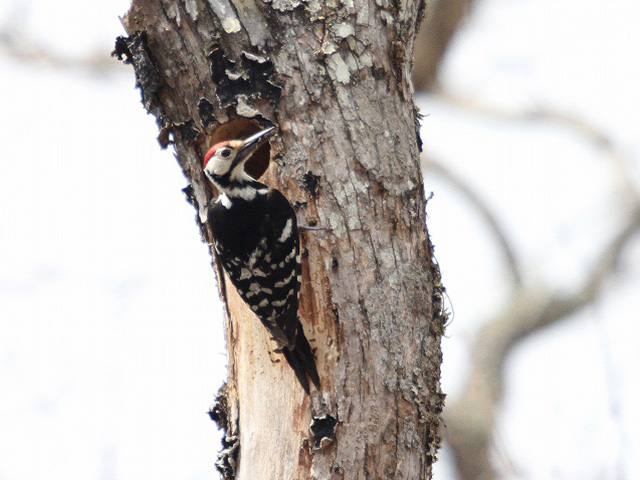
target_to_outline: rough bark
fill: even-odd
[[[282,191],[295,206],[300,224],[319,228],[302,232],[303,281],[300,311],[306,334],[314,346],[323,389],[307,398],[287,365],[273,352],[264,329],[217,268],[220,290],[228,312],[226,327],[229,355],[229,380],[212,415],[226,428],[225,451],[220,463],[229,479],[429,479],[439,440],[438,428],[443,399],[439,384],[443,322],[439,277],[425,225],[425,201],[420,170],[417,123],[410,80],[413,42],[422,7],[419,0],[391,3],[387,0],[346,2],[222,0],[136,0],[123,21],[130,37],[118,39],[115,54],[133,64],[145,107],[158,118],[161,144],[174,143],[178,161],[190,183],[187,193],[198,210],[197,218],[205,239],[211,241],[206,222],[206,206],[215,195],[202,173],[201,159],[208,146],[221,139],[240,136],[272,122],[280,133],[253,166],[256,175],[267,169],[261,181]]]

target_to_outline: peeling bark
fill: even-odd
[[[267,184],[281,190],[296,208],[300,224],[318,228],[301,232],[303,275],[300,313],[307,337],[314,346],[323,389],[307,398],[281,357],[272,352],[266,332],[217,267],[221,295],[227,308],[226,328],[229,353],[229,378],[224,390],[224,414],[216,413],[226,429],[227,479],[429,479],[439,440],[439,421],[443,400],[439,385],[443,323],[440,280],[425,225],[425,202],[419,160],[417,122],[410,79],[413,43],[422,6],[419,0],[392,2],[385,0],[338,3],[292,0],[252,1],[204,0],[136,0],[123,21],[130,37],[118,39],[114,54],[133,65],[145,108],[157,118],[162,146],[174,145],[180,165],[189,181],[187,195],[198,211],[197,220],[206,241],[212,240],[206,224],[206,207],[215,194],[202,173],[201,158],[210,145],[223,138],[240,137],[272,122],[280,133],[253,161],[252,171]]]

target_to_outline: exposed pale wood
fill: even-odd
[[[229,353],[228,410],[228,438],[238,437],[241,446],[236,479],[429,479],[439,439],[438,428],[443,399],[439,384],[443,322],[439,280],[425,225],[425,207],[410,78],[413,41],[421,5],[415,0],[391,4],[384,0],[335,3],[274,0],[270,2],[135,0],[124,22],[129,34],[144,33],[120,42],[117,52],[130,57],[142,88],[145,106],[158,118],[162,141],[174,140],[178,160],[190,183],[204,237],[210,241],[205,208],[213,194],[202,173],[200,159],[221,124],[240,116],[268,119],[279,127],[279,135],[271,143],[271,163],[262,181],[281,190],[298,209],[299,223],[321,229],[302,232],[303,262],[302,321],[315,349],[323,390],[306,397],[284,360],[271,353],[267,333],[226,282],[220,281],[229,314],[227,332]],[[313,451],[309,423],[327,413],[337,420],[335,442]],[[248,90],[241,95],[227,83],[238,74],[250,80]],[[226,65],[211,74],[211,57]],[[223,108],[220,101],[231,96],[229,107]],[[280,98],[271,87],[272,83],[280,87]],[[211,105],[206,115],[198,105]]]

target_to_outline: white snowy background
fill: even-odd
[[[5,38],[0,39],[0,359],[0,480],[62,480],[217,479],[214,462],[220,439],[206,412],[226,373],[222,313],[209,258],[181,189],[187,185],[171,153],[158,148],[155,121],[143,111],[130,68],[116,66],[102,73],[74,67],[71,60],[109,52],[117,35],[124,34],[118,18],[128,8],[128,0],[1,1],[0,31],[17,31],[61,58],[58,65],[12,57]],[[506,395],[496,430],[504,476],[531,479],[639,479],[640,471],[640,238],[625,253],[617,281],[608,283],[596,304],[518,347],[507,363]],[[482,0],[452,49],[441,77],[448,90],[510,108],[550,105],[597,124],[631,160],[636,183],[640,185],[640,2],[627,1]],[[511,236],[528,277],[565,289],[577,283],[621,220],[614,180],[599,151],[566,128],[551,122],[513,123],[485,117],[432,96],[420,96],[425,148],[484,196]],[[498,249],[472,208],[445,181],[427,177],[429,227],[455,314],[444,341],[443,387],[453,401],[465,381],[469,344],[481,321],[500,309],[510,293]],[[451,479],[446,446],[435,479]]]

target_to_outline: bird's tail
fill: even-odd
[[[300,383],[307,394],[310,394],[309,385],[309,377],[317,389],[321,388],[319,377],[315,363],[313,352],[305,336],[301,326],[298,329],[296,343],[293,349],[283,347],[282,352],[285,358],[294,371]]]

